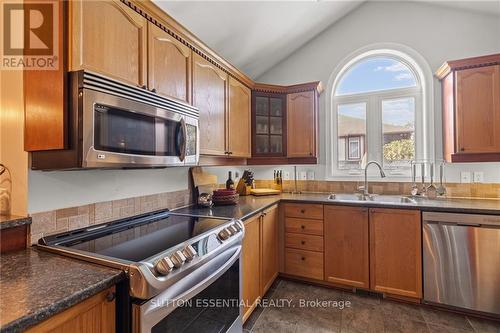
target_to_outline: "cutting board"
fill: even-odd
[[[251,194],[255,196],[259,196],[274,195],[280,194],[280,192],[279,190],[271,189],[251,189]]]
[[[197,195],[203,193],[207,193],[211,194],[218,186],[218,180],[217,176],[204,172],[201,167],[191,167],[190,170],[193,182],[193,186],[197,191]]]

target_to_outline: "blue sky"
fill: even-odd
[[[414,75],[406,65],[394,59],[377,57],[365,60],[355,65],[346,72],[340,82],[336,90],[336,95],[341,95],[365,92],[390,89],[394,89],[415,86],[416,82]]]

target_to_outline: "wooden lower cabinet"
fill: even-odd
[[[278,274],[278,206],[276,205],[265,211],[261,221],[261,255],[262,259],[261,284],[262,289],[260,295],[264,295],[274,281]]]
[[[370,250],[370,289],[377,291],[406,297],[417,298],[422,298],[422,264],[421,251],[422,247],[421,234],[421,216],[420,211],[414,210],[393,209],[371,208],[369,215]]]
[[[260,236],[260,226],[261,216],[258,215],[244,221],[245,229],[245,235],[243,240],[242,253],[242,298],[245,304],[243,312],[243,322],[248,318],[255,307],[256,303],[260,296],[261,291],[260,280],[260,259],[261,255]]]
[[[254,309],[258,301],[267,291],[274,281],[278,274],[278,220],[278,205],[275,205],[262,213],[244,221],[245,229],[242,252],[242,298],[245,303],[243,314],[243,322],[246,321]]]
[[[115,287],[111,287],[68,309],[61,313],[55,315],[35,326],[28,329],[26,332],[31,333],[43,333],[47,332],[54,333],[64,333],[68,332],[75,333],[115,333],[116,312],[115,297],[110,297],[115,291]]]
[[[369,235],[368,208],[359,207],[337,206],[325,206],[324,213],[325,262],[325,280],[329,282],[360,288],[369,288]]]
[[[290,248],[285,248],[285,273],[293,275],[308,278],[319,280],[323,280],[324,275],[323,262],[324,258],[322,252],[317,252],[294,249]]]

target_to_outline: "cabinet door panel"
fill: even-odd
[[[287,130],[288,134],[287,143],[287,157],[312,157],[316,156],[316,130],[315,95],[314,91],[307,91],[309,92],[304,92],[289,94],[287,98]]]
[[[226,98],[228,78],[227,74],[217,68],[212,64],[197,54],[193,55],[193,105],[199,108],[200,114],[199,122],[200,126],[200,153],[208,155],[224,155],[226,151],[226,145],[225,140],[226,132],[225,128],[226,112]]]
[[[250,157],[251,155],[250,143],[251,139],[251,111],[251,90],[235,79],[231,77],[229,79],[229,101],[228,124],[228,150],[232,153],[231,156],[238,157]]]
[[[70,25],[71,47],[71,60],[70,69],[75,70],[86,68],[125,81],[132,84],[142,86],[146,84],[147,23],[146,19],[119,1],[111,0],[104,1],[70,1],[71,19]]]
[[[262,220],[262,228],[261,226],[262,234],[261,244],[262,250],[262,290],[261,295],[264,295],[271,285],[278,273],[278,206],[274,206],[265,212],[265,214]]]
[[[369,288],[369,269],[368,208],[332,206],[325,206],[324,214],[325,262],[325,278],[327,281],[356,287]]]
[[[375,208],[370,210],[369,216],[370,248],[370,287],[374,290],[402,296],[418,298],[422,298],[422,271],[421,248],[421,223],[420,210],[383,209]]]
[[[456,87],[457,91],[456,104],[457,147],[459,152],[470,153],[493,152],[500,152],[500,65],[458,70],[456,76]]]
[[[245,306],[243,312],[243,320],[246,320],[253,310],[256,300],[259,298],[261,290],[260,283],[260,256],[260,222],[261,218],[260,215],[245,221],[245,234],[242,247],[242,298],[245,303]]]
[[[190,102],[191,68],[191,49],[153,24],[149,22],[148,41],[148,87],[151,89],[156,89],[157,93],[179,99],[186,102]]]
[[[57,314],[28,329],[26,333],[58,333],[62,332],[83,333],[93,333],[97,332],[104,333],[113,333],[117,330],[115,326],[116,320],[116,302],[114,298],[110,301],[109,294],[115,292],[115,287],[112,287],[81,302],[60,313]]]

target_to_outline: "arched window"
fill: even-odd
[[[332,141],[335,145],[333,163],[334,175],[359,175],[366,160],[378,160],[391,175],[408,175],[410,171],[411,161],[423,155],[423,90],[421,80],[414,65],[404,59],[393,54],[372,52],[365,56],[358,57],[344,66],[335,78],[332,94],[332,124],[334,128]]]

